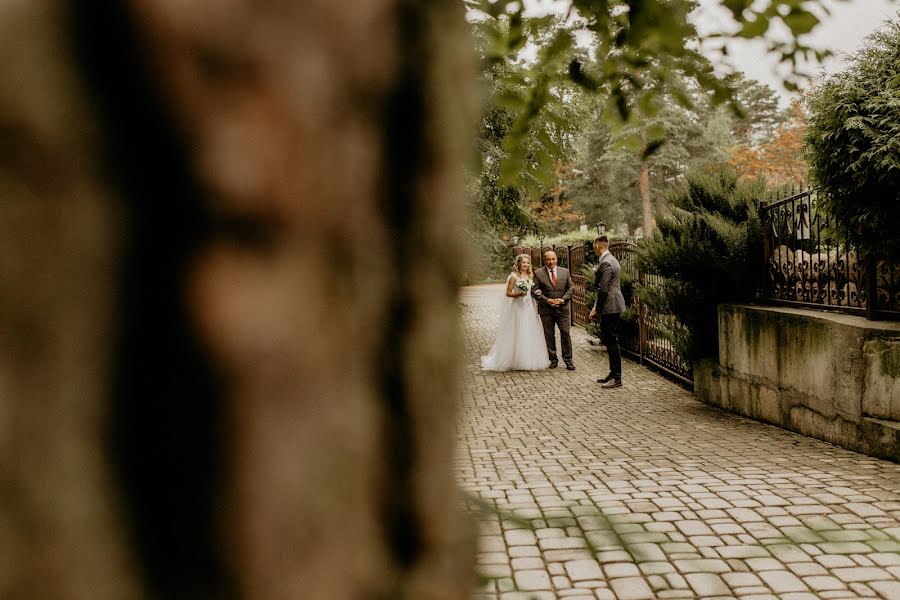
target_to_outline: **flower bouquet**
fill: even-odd
[[[533,288],[534,284],[533,280],[529,278],[522,278],[517,281],[516,287],[521,290],[527,294]]]

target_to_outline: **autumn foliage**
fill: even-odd
[[[807,179],[809,166],[804,157],[803,141],[807,126],[807,117],[800,102],[795,100],[788,110],[788,119],[777,128],[773,137],[768,141],[755,146],[747,145],[739,145],[734,148],[727,163],[738,171],[743,179],[755,179],[761,176],[765,178],[770,185],[798,184]]]

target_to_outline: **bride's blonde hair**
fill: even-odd
[[[527,258],[529,261],[529,265],[527,273],[529,277],[533,277],[533,265],[530,264],[531,257],[527,254],[520,254],[516,256],[514,268],[516,274],[520,274],[522,272],[520,271],[522,260]]]

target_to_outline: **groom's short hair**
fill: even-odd
[[[602,243],[607,244],[609,243],[609,239],[607,235],[598,235],[598,236],[594,238],[594,242],[598,242]]]

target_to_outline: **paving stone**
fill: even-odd
[[[562,562],[572,560],[591,559],[591,553],[586,549],[571,549],[569,550],[547,550],[542,552],[542,555],[547,562]]]
[[[656,596],[647,582],[643,578],[635,577],[630,578],[621,578],[610,581],[610,587],[618,600],[653,600]]]
[[[536,542],[535,533],[526,529],[516,529],[505,532],[505,536],[506,544],[509,546],[533,546]]]
[[[516,585],[519,590],[529,591],[540,590],[550,590],[552,586],[550,576],[546,570],[522,570],[514,572],[514,578]]]
[[[866,556],[857,554],[853,554],[849,557],[858,565],[864,567],[874,566],[875,564],[873,561],[869,560]]]
[[[648,576],[653,575],[662,575],[675,572],[675,568],[671,563],[659,561],[661,562],[643,562],[639,564],[640,571]]]
[[[869,546],[860,542],[840,542],[836,543],[826,543],[818,544],[818,547],[826,554],[860,554],[874,551],[870,546]]]
[[[767,551],[771,553],[777,559],[784,563],[803,562],[810,562],[814,559],[799,547],[794,545],[774,544],[766,547]]]
[[[841,530],[824,531],[819,534],[825,539],[830,542],[841,542],[864,541],[870,540],[871,536],[867,532],[860,530],[841,529]]]
[[[767,548],[765,548],[758,546],[724,546],[717,549],[718,554],[723,558],[727,559],[736,558],[750,558],[769,557],[771,556]]]
[[[672,599],[695,598],[693,591],[689,590],[664,590],[657,592],[657,597],[663,599]]]
[[[514,570],[539,569],[543,569],[545,566],[543,559],[536,557],[528,557],[524,558],[512,558],[511,565]]]
[[[501,594],[501,600],[556,600],[556,596],[553,592],[539,591],[516,591],[512,592],[506,592]]]
[[[896,553],[877,553],[868,555],[868,558],[872,560],[876,564],[883,567],[890,566],[896,566],[900,565],[900,554]]]
[[[659,545],[650,543],[638,543],[631,544],[626,548],[636,562],[661,561],[665,561],[666,557]]]
[[[861,517],[885,516],[885,512],[871,504],[850,502],[843,505],[844,508]]]
[[[538,546],[543,550],[561,550],[586,548],[587,544],[586,540],[582,538],[557,537],[538,539]]]
[[[675,560],[674,563],[676,568],[682,573],[721,573],[730,571],[731,569],[728,564],[720,560],[698,559],[692,560]]]
[[[508,551],[509,556],[514,558],[527,557],[535,557],[540,556],[540,549],[536,546],[515,546],[509,548]]]
[[[633,560],[630,554],[624,551],[618,550],[616,551],[609,551],[599,552],[596,557],[601,564],[619,562],[628,562]]]
[[[506,565],[489,564],[487,565],[476,565],[476,572],[484,577],[490,578],[509,577],[512,573],[510,566]]]
[[[853,567],[849,568],[837,568],[832,570],[833,575],[837,577],[842,581],[847,582],[864,582],[880,580],[890,580],[894,577],[888,572],[883,569],[875,567]]]
[[[569,578],[573,581],[589,580],[594,579],[601,579],[603,576],[603,572],[599,564],[594,560],[578,560],[566,562],[564,566]]]
[[[710,535],[714,533],[706,523],[702,521],[692,520],[684,520],[675,522],[676,527],[685,535],[689,536],[700,535]]]
[[[530,597],[611,600],[633,598],[775,598],[782,600],[897,597],[900,580],[900,469],[896,464],[860,455],[701,405],[686,391],[634,363],[623,363],[625,386],[611,393],[599,389],[594,380],[604,372],[606,358],[578,327],[572,329],[577,371],[481,372],[478,360],[493,344],[502,285],[465,288],[460,297],[465,344],[464,379],[459,415],[456,469],[459,488],[496,510],[463,499],[463,504],[479,518],[477,572],[493,579],[476,591],[478,600],[523,600]],[[566,564],[583,562],[597,570],[570,577]],[[521,578],[536,590],[514,589]],[[695,584],[708,586],[704,594],[696,593]],[[607,583],[604,568],[616,575]]]
[[[510,577],[503,577],[496,580],[497,587],[500,592],[503,592],[515,590],[515,584],[514,580]]]
[[[780,594],[790,592],[803,592],[808,591],[808,587],[795,575],[788,571],[761,571],[759,576],[773,592]]]
[[[875,598],[878,594],[874,590],[867,585],[859,582],[853,582],[849,584],[850,589],[859,596],[865,598],[870,597]]]
[[[480,536],[478,539],[478,547],[481,552],[506,552],[506,546],[502,536]]]
[[[659,575],[651,575],[646,578],[648,583],[652,589],[656,592],[667,589],[669,589],[668,583],[664,577]]]
[[[820,564],[813,562],[807,563],[789,563],[785,566],[796,575],[802,577],[810,576],[827,575],[828,571]]]
[[[756,595],[767,595],[771,593],[771,590],[764,586],[755,586],[753,587],[742,587],[732,588],[732,592],[734,596],[742,597]]]
[[[847,589],[847,584],[832,576],[811,576],[809,577],[804,577],[803,580],[812,590],[818,591],[841,590]]]
[[[731,588],[742,587],[750,587],[762,585],[762,582],[757,575],[750,573],[725,573],[720,576]]]
[[[605,572],[607,579],[612,579],[622,577],[638,577],[641,573],[637,565],[630,563],[608,563],[603,566],[603,571]]]
[[[730,588],[719,575],[712,573],[690,573],[685,576],[689,584],[698,596],[705,597],[720,595],[730,595]]]
[[[871,540],[866,542],[870,546],[875,550],[879,552],[892,552],[896,553],[900,552],[900,542],[892,540]]]
[[[868,584],[873,590],[883,598],[887,600],[891,600],[900,599],[900,582],[896,581],[873,581]]]
[[[746,559],[745,562],[752,572],[780,570],[784,568],[783,563],[773,558],[752,558],[750,559]]]
[[[476,560],[477,564],[507,564],[509,561],[509,557],[507,553],[503,552],[496,552],[492,553],[482,553],[477,555]]]

